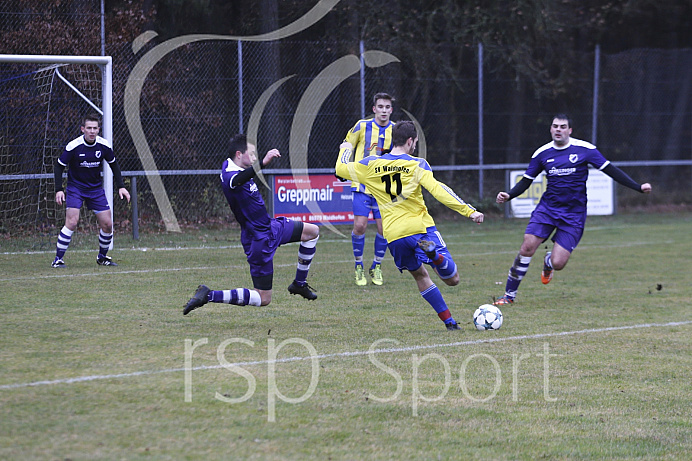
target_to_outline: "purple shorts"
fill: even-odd
[[[302,222],[298,222],[282,217],[271,220],[270,229],[268,232],[260,235],[255,235],[252,240],[242,242],[250,268],[250,273],[253,279],[255,288],[263,290],[269,290],[272,288],[273,266],[273,259],[275,252],[279,246],[291,242],[300,241],[303,227]]]
[[[373,219],[381,219],[380,211],[377,203],[374,197],[365,193],[357,191],[352,191],[352,199],[354,215],[357,216],[363,216],[367,217],[372,210]]]
[[[564,213],[559,216],[554,213],[549,213],[539,206],[533,212],[525,232],[527,234],[534,235],[545,240],[555,231],[552,240],[571,253],[577,246],[583,235],[586,213]]]
[[[87,208],[97,213],[111,209],[107,201],[104,189],[101,187],[89,189],[82,189],[68,184],[65,191],[65,200],[66,208],[73,208],[80,209],[85,202]]]

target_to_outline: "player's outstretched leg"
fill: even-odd
[[[183,315],[186,315],[193,310],[198,308],[202,306],[208,302],[208,297],[210,290],[207,286],[203,285],[199,285],[196,291],[191,299],[187,303],[183,311]]]
[[[244,288],[240,288],[221,290],[209,290],[205,285],[200,285],[195,294],[190,300],[185,308],[184,315],[208,302],[228,304],[240,306],[244,306],[249,305],[258,307],[262,305],[262,298],[260,294],[257,290]]]

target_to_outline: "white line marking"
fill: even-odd
[[[209,250],[230,249],[243,248],[241,243],[229,245],[215,246],[200,245],[192,247],[188,246],[184,247],[133,247],[128,248],[126,247],[118,248],[115,250],[119,252],[132,251],[136,252],[159,251]],[[0,255],[25,255],[48,254],[55,254],[55,248],[45,250],[31,251],[0,252]],[[327,243],[350,243],[350,240],[342,239],[320,239],[320,242]],[[96,253],[96,249],[76,249],[67,251],[70,253]],[[285,246],[298,245],[298,242],[291,242],[280,246]]]
[[[354,357],[372,354],[395,353],[480,344],[545,338],[635,329],[645,328],[681,326],[692,324],[692,320],[688,321],[672,322],[661,324],[654,323],[594,329],[587,329],[574,331],[517,336],[502,338],[492,338],[441,344],[412,346],[397,348],[377,349],[372,351],[356,351],[325,354],[315,356],[289,357],[285,359],[238,362],[225,365],[204,366],[192,367],[190,371],[197,371],[218,369],[230,366],[241,366],[264,365],[271,363],[285,363],[318,359],[345,357]],[[152,370],[106,375],[97,375],[23,383],[0,385],[0,390],[4,390],[60,384],[69,384],[111,379],[126,378],[141,376],[147,376],[159,374],[185,372],[186,368],[173,368],[175,369]]]
[[[30,280],[60,278],[85,277],[97,276],[102,277],[108,275],[137,274],[158,273],[188,271],[206,271],[222,269],[239,269],[248,268],[247,263],[244,264],[223,266],[206,266],[175,268],[149,269],[135,270],[124,270],[102,271],[91,273],[74,274],[64,273],[65,269],[54,269],[62,273],[51,275],[47,275],[39,276],[35,275],[5,278],[0,278],[0,282],[20,280]],[[329,264],[354,263],[352,259],[348,260],[334,261],[314,261],[312,265]],[[297,263],[287,263],[285,264],[274,264],[274,267],[295,267]]]
[[[125,270],[101,271],[90,273],[72,274],[68,273],[64,273],[65,269],[54,269],[62,273],[51,275],[31,275],[15,277],[0,278],[0,282],[57,278],[87,277],[96,276],[101,277],[105,275],[138,274],[203,270],[205,271],[219,269],[234,269],[248,267],[243,264],[238,265],[224,266],[209,266],[159,269]],[[583,249],[614,248],[624,248],[643,245],[650,245],[652,242],[631,242],[619,245],[599,244],[582,244]],[[467,253],[457,256],[458,259],[473,257],[507,254],[516,255],[517,249],[512,250],[471,253]],[[216,250],[234,248],[240,248],[240,246],[229,246],[225,247],[205,247],[183,248],[159,248],[151,249],[151,251]],[[348,260],[326,261],[315,260],[312,265],[331,264],[353,263],[353,258]],[[275,267],[294,267],[295,263],[277,265],[276,263]],[[657,242],[661,244],[670,243],[674,243],[671,241]],[[142,251],[137,249],[125,249],[127,250]],[[482,246],[477,241],[475,246]],[[85,252],[88,250],[76,250]],[[447,242],[451,239],[445,239]]]

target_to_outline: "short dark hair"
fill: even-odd
[[[377,100],[381,99],[388,100],[392,103],[395,102],[395,98],[389,94],[385,92],[378,92],[380,93],[376,93],[373,97],[373,105],[377,105]]]
[[[392,129],[392,143],[393,147],[399,147],[405,145],[406,141],[410,138],[416,139],[417,135],[417,131],[415,125],[412,121],[406,120],[396,122]]]
[[[235,158],[236,151],[243,153],[247,151],[248,146],[247,135],[239,133],[233,136],[230,141],[229,145],[230,155],[231,153],[231,158]]]
[[[85,115],[82,121],[82,126],[85,126],[87,121],[91,121],[96,122],[100,125],[101,124],[100,117],[98,114],[94,113],[90,113],[90,114]]]
[[[551,124],[552,124],[552,120],[558,119],[563,120],[567,120],[568,124],[568,128],[571,128],[572,122],[571,118],[566,114],[564,113],[556,113],[551,120]]]

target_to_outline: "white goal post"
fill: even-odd
[[[112,96],[113,92],[112,71],[112,56],[72,56],[50,55],[14,55],[0,54],[0,64],[7,63],[12,63],[30,65],[35,64],[37,69],[42,65],[52,65],[55,69],[55,75],[81,99],[102,116],[102,129],[100,136],[107,140],[113,145]],[[100,90],[101,108],[92,100],[60,73],[60,67],[68,65],[97,65],[101,71],[101,86]],[[113,214],[113,179],[111,169],[104,163],[103,167],[104,187],[107,199]],[[43,178],[46,174],[23,174],[25,175],[3,175],[2,180],[18,179],[22,176],[27,177],[26,179]],[[65,145],[70,139],[64,139]]]

